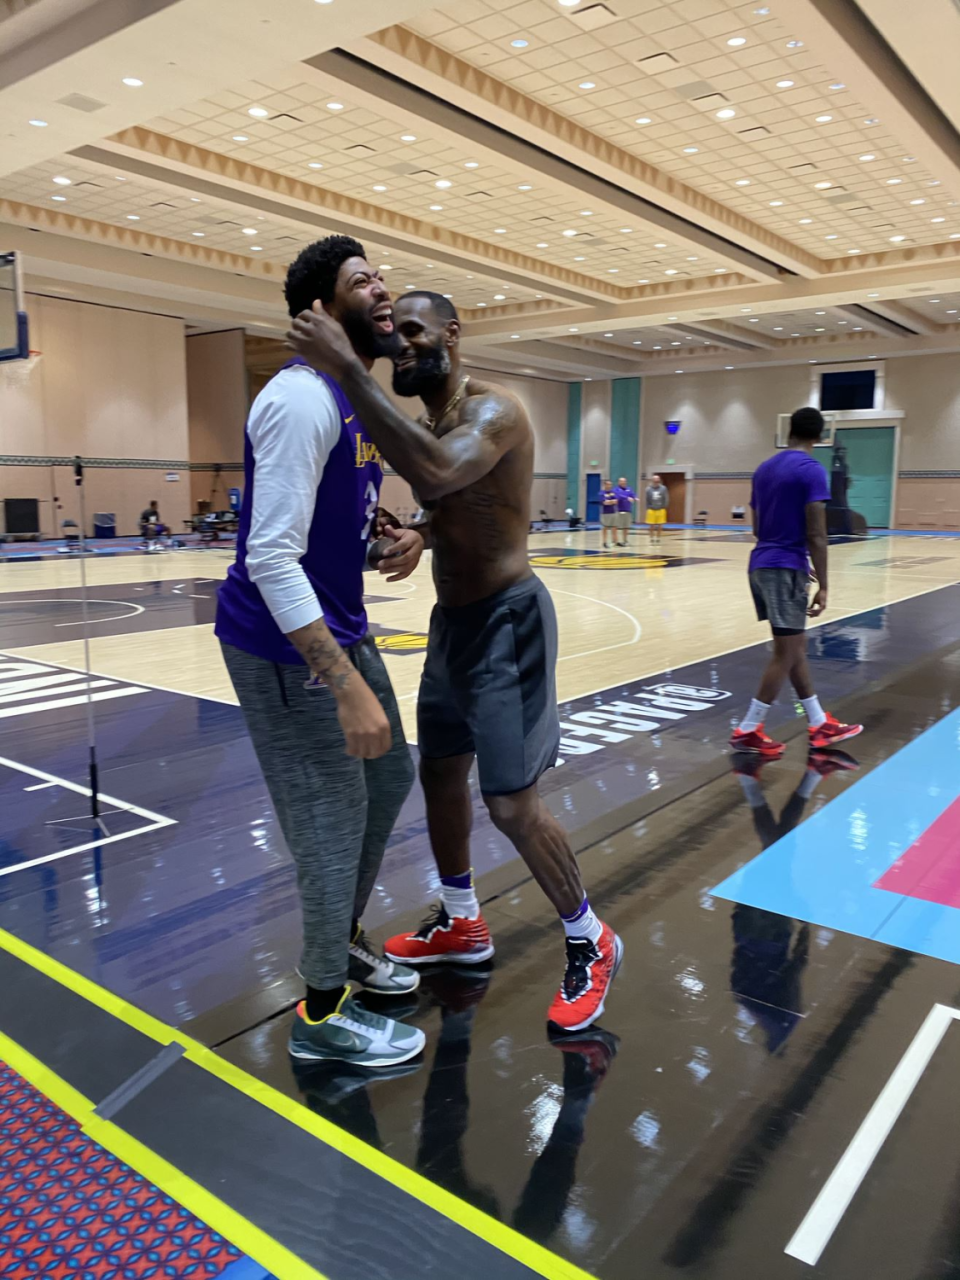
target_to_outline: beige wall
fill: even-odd
[[[646,473],[672,456],[678,465],[695,467],[694,512],[707,509],[713,522],[728,522],[732,505],[749,501],[749,481],[737,474],[751,472],[773,449],[777,415],[810,402],[810,369],[806,365],[644,378],[642,404],[641,465]],[[960,361],[953,355],[900,358],[885,362],[885,408],[905,413],[901,428],[895,525],[906,528],[960,528],[960,476],[946,474],[960,469]],[[679,436],[668,441],[662,423],[673,418],[683,422]],[[915,477],[910,472],[935,473]]]
[[[196,511],[200,500],[208,502],[212,510],[223,510],[229,506],[227,489],[233,486],[242,487],[242,472],[236,469],[243,459],[245,423],[248,411],[248,384],[245,362],[243,329],[193,335],[186,339],[189,457],[192,464],[219,464],[226,469],[219,474],[211,470],[193,471],[189,477],[191,510]]]
[[[180,482],[165,483],[166,468],[85,468],[85,494],[88,516],[99,510],[116,512],[121,532],[135,532],[140,511],[155,497],[167,522],[176,528],[189,509],[188,444],[184,339],[181,321],[119,309],[29,295],[31,345],[44,353],[24,389],[13,389],[0,383],[0,455],[19,457],[73,457],[173,461],[179,465]],[[41,498],[41,518],[45,533],[53,534],[64,517],[75,517],[76,494],[69,468],[58,467],[52,483],[50,466],[0,466],[0,496]],[[65,509],[55,513],[51,499],[54,487]]]

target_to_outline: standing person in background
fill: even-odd
[[[633,518],[633,508],[637,501],[636,493],[628,485],[626,477],[620,477],[616,488],[614,492],[617,499],[617,509],[616,526],[618,534],[618,545],[627,547],[628,534]]]
[[[140,528],[141,536],[148,550],[155,550],[159,548],[158,538],[169,534],[169,530],[162,522],[159,511],[157,500],[151,500],[149,506],[141,513],[140,522]]]
[[[749,579],[759,621],[769,621],[773,635],[773,653],[748,712],[730,739],[732,750],[775,758],[784,752],[784,744],[770,739],[763,731],[764,722],[784,683],[789,679],[807,715],[810,748],[825,749],[862,733],[862,725],[845,725],[823,711],[814,690],[807,660],[805,630],[807,617],[818,618],[827,608],[828,544],[825,507],[831,492],[824,469],[811,455],[824,430],[824,419],[818,410],[807,407],[793,412],[788,447],[761,464],[754,475],[751,502],[756,543],[750,560]],[[813,601],[809,602],[810,560],[818,586]]]
[[[600,499],[601,515],[600,515],[603,539],[603,547],[608,549],[611,545],[611,531],[615,528],[618,509],[618,500],[611,479],[603,479]]]
[[[384,996],[412,992],[420,982],[415,972],[374,952],[359,924],[380,867],[388,839],[413,782],[414,772],[389,677],[367,626],[362,570],[378,551],[388,556],[395,577],[407,577],[419,563],[424,541],[416,531],[386,528],[371,548],[382,476],[380,455],[339,383],[293,358],[255,399],[246,428],[244,492],[237,541],[237,558],[219,592],[215,631],[286,841],[296,865],[303,920],[303,944],[299,968],[307,989],[295,1015],[288,1051],[297,1059],[346,1061],[365,1068],[400,1064],[421,1052],[425,1038],[422,1031],[371,1012],[352,998],[348,981]],[[285,295],[292,317],[320,298],[342,324],[355,359],[366,370],[397,347],[390,294],[359,243],[345,236],[331,236],[304,249],[287,272]]]
[[[651,545],[660,546],[663,525],[666,523],[669,498],[669,491],[663,483],[659,474],[653,474],[645,492],[646,512],[646,522],[648,526],[651,538]]]

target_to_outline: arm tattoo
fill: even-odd
[[[345,689],[355,671],[341,646],[337,643],[322,619],[313,622],[290,633],[288,637],[303,657],[312,673],[323,681],[336,695]]]

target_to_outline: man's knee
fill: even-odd
[[[530,838],[540,826],[543,818],[543,813],[538,793],[534,787],[522,792],[503,796],[487,795],[483,797],[492,821],[499,831],[516,844]]]
[[[436,795],[450,791],[459,791],[466,787],[470,769],[473,762],[473,756],[460,756],[437,758],[420,757],[419,774],[425,794]]]

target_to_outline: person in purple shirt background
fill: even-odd
[[[636,494],[633,489],[629,487],[626,477],[620,477],[614,491],[617,501],[617,511],[616,528],[619,535],[617,545],[627,546],[628,533],[633,519],[633,507],[637,500]]]
[[[299,967],[307,992],[294,1017],[289,1049],[294,1058],[316,1061],[339,1060],[370,1068],[393,1066],[419,1054],[426,1039],[420,1030],[373,1013],[351,998],[350,982],[383,996],[409,993],[419,985],[419,974],[373,950],[359,924],[397,818],[415,774],[390,681],[367,624],[362,573],[369,558],[395,581],[415,571],[425,544],[418,531],[379,526],[381,457],[339,384],[298,358],[289,361],[255,398],[245,431],[245,484],[238,531],[237,558],[218,594],[216,633],[287,846],[296,863],[303,922],[303,943]],[[320,299],[342,324],[357,355],[367,369],[398,346],[389,291],[355,239],[334,235],[305,248],[288,270],[284,294],[292,317]]]
[[[765,719],[786,681],[790,680],[807,716],[809,745],[814,750],[826,749],[863,732],[860,725],[845,725],[823,711],[814,690],[806,654],[806,617],[819,617],[827,607],[827,538],[826,505],[831,495],[826,472],[812,454],[824,431],[824,418],[815,408],[803,408],[793,412],[788,447],[761,464],[753,476],[751,504],[756,545],[750,558],[749,581],[759,621],[769,621],[773,635],[773,653],[749,710],[729,742],[734,751],[778,759],[786,747],[763,733]],[[810,560],[818,588],[809,602]]]

